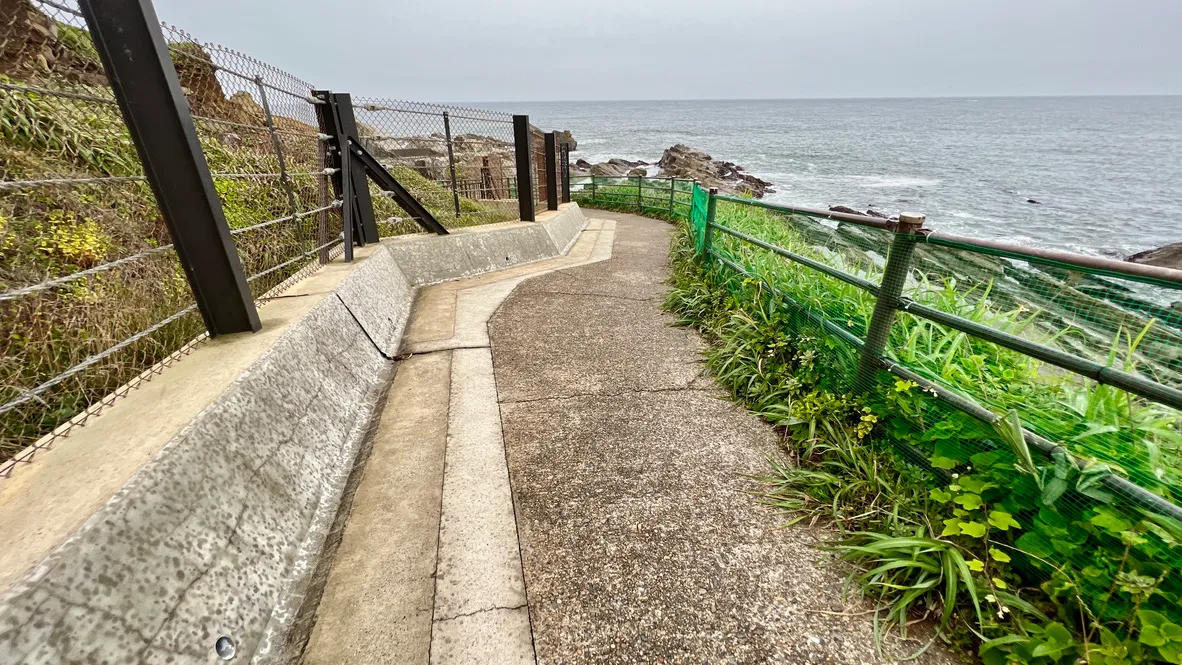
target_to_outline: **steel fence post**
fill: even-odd
[[[546,132],[544,136],[544,164],[547,176],[546,181],[546,188],[547,210],[557,210],[559,201],[558,182],[557,183],[556,137],[555,132]]]
[[[670,217],[675,216],[675,186],[676,178],[670,178],[670,186],[669,209]]]
[[[452,192],[456,218],[460,218],[461,214],[459,197],[457,189],[457,180],[452,137],[450,125],[450,117],[449,112],[443,111],[443,119],[448,158]]]
[[[708,194],[707,212],[703,237],[704,238],[702,255],[708,262],[712,243],[714,221],[715,222],[718,188],[709,188]]]
[[[636,176],[637,180],[637,202],[638,208],[642,213],[644,208],[643,199],[643,178],[640,176]]]
[[[519,213],[521,221],[535,221],[533,184],[532,177],[532,154],[529,115],[513,115],[516,171],[516,189],[519,206]]]
[[[591,179],[591,193],[592,191],[591,200],[594,202],[596,198],[597,192],[596,176],[592,172]]]
[[[80,0],[79,6],[175,248],[198,307],[211,336],[259,330],[261,326],[253,298],[197,134],[196,128],[151,0]]]
[[[569,159],[569,143],[563,142],[561,145],[560,158],[560,171],[562,186],[562,192],[561,199],[563,203],[570,203],[571,199],[570,186]]]
[[[854,393],[861,394],[869,392],[875,385],[876,375],[882,364],[882,355],[887,343],[902,292],[909,274],[912,256],[926,217],[916,213],[902,213],[894,229],[894,234],[872,316],[860,355],[858,368],[854,383]]]

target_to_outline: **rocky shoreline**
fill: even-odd
[[[775,192],[773,184],[745,172],[744,168],[732,162],[716,160],[704,151],[681,144],[677,144],[665,150],[660,160],[654,164],[643,161],[634,161],[615,158],[596,164],[580,159],[571,164],[571,176],[593,176],[613,177],[646,176],[672,177],[698,181],[703,187],[717,187],[722,193],[760,198]]]

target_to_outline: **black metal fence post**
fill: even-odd
[[[561,156],[560,165],[562,189],[562,194],[561,199],[563,203],[571,203],[570,176],[570,169],[569,156],[570,150],[569,143],[562,142],[560,156]]]
[[[359,168],[350,169],[352,180],[353,207],[356,222],[360,231],[358,239],[360,244],[379,241],[379,234],[373,209],[367,177],[363,169]],[[343,136],[359,138],[358,131],[350,95],[346,93],[333,93],[332,99],[339,125],[338,129]],[[342,142],[342,150],[346,144]]]
[[[910,268],[911,260],[919,234],[925,222],[925,216],[913,213],[902,213],[897,223],[869,327],[859,360],[859,364],[854,383],[854,392],[861,394],[870,391],[875,383],[876,374],[882,363],[882,357]]]
[[[257,330],[261,327],[254,301],[197,136],[196,129],[156,15],[150,0],[80,0],[79,5],[169,232],[198,307],[211,336]]]
[[[546,186],[547,210],[557,210],[559,203],[559,185],[557,181],[556,136],[554,132],[546,132],[544,136],[544,158],[547,177]]]
[[[514,139],[516,163],[516,191],[519,204],[519,214],[522,221],[535,221],[533,184],[532,179],[532,152],[529,115],[513,115],[514,129]]]
[[[457,189],[457,180],[452,137],[451,132],[449,112],[443,111],[443,119],[449,166],[455,214],[456,218],[460,217],[461,213],[459,197]]]

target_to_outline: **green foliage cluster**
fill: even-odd
[[[1064,454],[1050,460],[1030,454],[1019,431],[1037,418],[1039,430],[1089,434],[1121,432],[1111,457],[1131,466],[1150,462],[1146,451],[1177,434],[1177,421],[1159,407],[1101,387],[1088,390],[1060,375],[1049,374],[1029,359],[910,316],[900,317],[890,340],[899,361],[957,387],[972,382],[972,394],[991,395],[990,404],[1009,406],[1008,416],[991,427],[949,408],[913,383],[891,378],[863,398],[848,393],[857,359],[852,348],[784,302],[783,294],[857,334],[863,334],[874,299],[858,288],[715,235],[715,243],[759,278],[745,278],[695,255],[688,234],[677,239],[671,252],[675,278],[666,305],[682,323],[699,329],[710,343],[706,363],[736,398],[784,431],[790,460],[772,465],[767,499],[799,519],[824,520],[839,526],[842,536],[832,547],[859,567],[855,577],[879,608],[877,626],[902,631],[918,616],[936,617],[942,638],[976,648],[986,664],[1180,663],[1182,581],[1176,571],[1182,524],[1139,508],[1102,487],[1099,477],[1122,469],[1099,459],[1080,467]],[[816,250],[779,215],[748,206],[719,206],[720,223],[877,282],[880,268]],[[1004,330],[1020,333],[1030,313],[996,310],[985,297],[966,299],[955,289],[923,284],[913,292],[927,303]],[[1112,356],[1131,357],[1138,338],[1132,331]]]

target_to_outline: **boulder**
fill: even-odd
[[[748,195],[759,198],[774,191],[771,183],[745,173],[741,167],[731,162],[718,161],[703,151],[682,144],[678,144],[666,150],[658,164],[664,176],[697,180],[703,187],[716,187],[723,193]]]
[[[635,176],[644,177],[648,175],[647,169],[641,168],[634,168],[629,170],[627,174],[629,176]]]
[[[867,209],[864,214],[868,216],[877,218],[882,219],[890,219],[890,216],[872,209]]]
[[[591,173],[596,176],[611,177],[620,177],[626,175],[629,169],[628,165],[622,164],[616,164],[609,162],[596,164],[591,167]]]
[[[854,209],[846,206],[839,205],[837,206],[830,206],[829,211],[833,212],[837,212],[845,214],[863,215],[860,211]]]
[[[1143,264],[1178,269],[1182,269],[1182,241],[1157,248],[1136,253],[1127,257],[1127,261]]]

